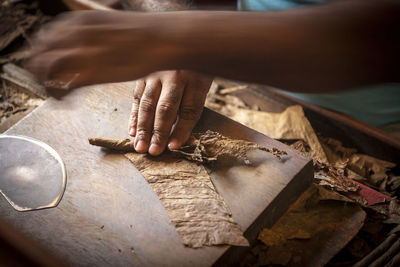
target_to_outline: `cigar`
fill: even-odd
[[[134,143],[134,141],[129,139],[120,139],[104,138],[100,137],[102,138],[88,138],[89,143],[92,145],[98,146],[114,150],[126,152],[135,152]]]

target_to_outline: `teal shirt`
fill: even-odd
[[[315,94],[294,93],[283,91],[283,92],[298,99],[346,114],[354,118],[373,126],[377,127],[393,123],[400,122],[400,84],[390,83],[392,84],[385,84],[373,85],[343,92],[325,94],[327,93]],[[238,9],[244,11],[274,11],[286,9],[302,7],[307,5],[328,2],[327,0],[238,0]]]
[[[238,0],[238,10],[245,11],[271,11],[288,9],[295,8],[312,4],[328,2],[328,0]]]

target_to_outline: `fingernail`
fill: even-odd
[[[130,128],[129,135],[131,136],[135,136],[135,130],[132,126],[132,128]]]
[[[135,147],[135,150],[140,153],[146,152],[146,146],[145,142],[140,140],[140,142],[139,140]]]
[[[160,146],[156,144],[151,144],[149,149],[149,153],[152,155],[157,155],[161,154],[162,150]]]
[[[168,148],[170,150],[176,150],[180,148],[178,143],[175,141],[171,141],[170,143],[169,141]]]

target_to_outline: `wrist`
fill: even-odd
[[[161,23],[160,38],[160,43],[164,45],[165,51],[170,51],[166,65],[170,69],[189,69],[205,73],[210,69],[207,67],[224,62],[230,62],[232,56],[251,53],[252,52],[245,49],[249,34],[243,22],[246,24],[247,20],[238,23],[236,18],[239,14],[236,12],[209,12],[184,11],[180,12],[169,12],[160,14]]]
[[[155,39],[158,44],[158,48],[157,48],[162,56],[161,69],[189,69],[193,62],[196,62],[196,52],[199,49],[195,41],[197,33],[193,26],[193,22],[190,18],[188,12],[166,12],[157,14],[157,18],[158,20]]]

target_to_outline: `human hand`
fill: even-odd
[[[161,18],[157,19],[147,14],[132,12],[110,11],[80,11],[65,14],[40,30],[33,42],[32,55],[26,66],[31,70],[41,82],[68,89],[96,83],[119,82],[137,79],[155,71],[165,69],[174,69],[169,65],[179,58],[175,53],[176,47],[168,44],[166,36],[165,23],[160,23]]]
[[[170,150],[178,149],[186,142],[190,135],[193,128],[201,115],[206,97],[208,91],[212,82],[212,78],[189,71],[180,70],[176,71],[164,71],[156,72],[136,81],[129,127],[129,134],[135,137],[135,148],[137,152],[144,153],[148,151],[151,155],[158,155],[163,152],[167,144]]]

